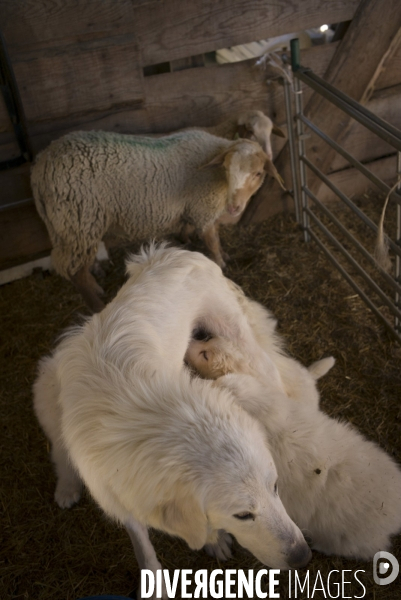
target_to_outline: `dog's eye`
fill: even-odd
[[[201,351],[201,353],[200,353],[204,358],[207,362],[208,360],[207,352],[205,351]]]
[[[250,520],[250,519],[254,520],[255,518],[255,517],[252,513],[248,512],[241,512],[243,513],[234,514],[233,516],[236,518],[240,520]]]
[[[277,481],[274,486],[274,492],[277,496],[278,494],[278,488]]]

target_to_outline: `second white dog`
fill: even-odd
[[[254,366],[251,359],[235,342],[223,337],[217,337],[204,341],[192,340],[186,355],[186,361],[204,377],[210,377],[220,389],[229,390],[244,409],[264,425],[278,473],[278,483],[283,504],[291,517],[312,540],[312,548],[327,554],[336,554],[351,558],[370,559],[377,552],[390,546],[390,536],[401,531],[401,471],[394,461],[375,444],[366,440],[349,425],[336,421],[320,411],[315,401],[310,402],[310,398],[319,399],[314,380],[329,370],[334,363],[332,357],[313,363],[308,372],[300,366],[292,372],[291,396],[279,389]],[[243,297],[243,305],[247,304],[246,311],[253,316],[254,327],[259,322],[258,332],[272,326],[270,315],[254,303]],[[276,352],[270,331],[263,345],[274,361]],[[278,362],[282,364],[283,356],[277,353]],[[299,386],[296,394],[296,380]]]

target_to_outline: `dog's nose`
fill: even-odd
[[[306,543],[298,543],[290,552],[287,558],[288,563],[290,568],[295,569],[299,569],[304,567],[308,564],[312,557],[312,553],[309,547]]]

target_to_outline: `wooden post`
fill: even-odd
[[[401,39],[401,13],[399,0],[362,0],[344,37],[339,45],[325,74],[324,79],[361,104],[365,105],[373,94],[376,82],[383,69],[384,64],[393,54]],[[328,135],[340,144],[345,142],[353,120],[315,92],[305,108],[305,114]],[[309,144],[308,158],[325,173],[330,172],[330,167],[337,153],[321,140],[314,138],[313,144]],[[321,185],[311,174],[308,178],[308,185],[315,193]]]

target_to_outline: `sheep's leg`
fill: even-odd
[[[217,224],[213,224],[202,232],[202,237],[207,247],[210,251],[212,255],[213,260],[223,269],[226,265],[226,261],[229,257],[226,253],[223,259],[223,253],[221,247]]]
[[[180,241],[185,244],[190,242],[191,241],[191,237],[195,230],[195,227],[189,223],[184,223],[178,237],[179,237]]]
[[[105,272],[101,266],[101,262],[105,261],[109,261],[109,255],[108,248],[105,242],[101,241],[99,245],[95,260],[90,270],[95,276],[99,276],[103,277],[105,276]]]
[[[105,305],[99,297],[103,292],[102,288],[98,284],[93,276],[90,272],[88,266],[84,266],[76,274],[71,277],[71,281],[82,296],[87,304],[92,310],[94,312],[101,312]]]
[[[91,268],[91,271],[94,276],[103,277],[105,276],[105,272],[101,265],[100,261],[97,259],[96,258]]]
[[[132,518],[125,526],[132,543],[137,561],[140,569],[147,569],[152,571],[156,580],[156,572],[162,569],[162,566],[158,560],[153,546],[149,538],[147,527]],[[162,589],[162,596],[163,600],[167,600],[167,593],[163,582]],[[140,600],[141,597],[141,589],[139,589],[137,595]],[[156,599],[156,589],[151,597],[152,599]]]

